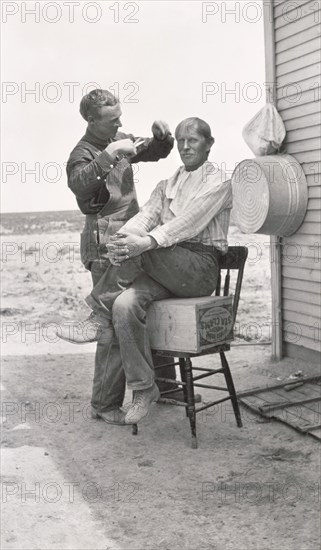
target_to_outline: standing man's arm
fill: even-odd
[[[90,151],[78,146],[72,153],[68,161],[67,166],[68,186],[79,199],[87,200],[97,195],[104,184],[104,180],[113,168],[114,159],[104,151],[97,155],[97,157],[93,159]]]
[[[152,128],[153,138],[145,138],[141,146],[138,146],[138,151],[136,155],[131,158],[131,162],[133,163],[153,161],[157,161],[162,158],[166,158],[172,150],[174,143],[174,139],[171,134],[168,124],[162,120],[158,120],[153,123]],[[133,138],[135,141],[139,138]]]
[[[114,168],[117,162],[117,156],[120,154],[133,156],[136,152],[135,146],[131,140],[127,138],[110,143],[102,152],[93,149],[93,151],[79,144],[72,153],[68,161],[67,166],[68,185],[77,197],[83,200],[94,198],[105,183],[105,179]]]

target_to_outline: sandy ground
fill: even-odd
[[[133,436],[129,427],[107,426],[104,422],[90,419],[88,406],[92,381],[94,345],[79,347],[55,341],[53,326],[66,318],[85,317],[88,311],[82,299],[90,289],[90,276],[80,265],[77,233],[66,232],[5,236],[7,257],[2,257],[3,298],[2,303],[2,425],[3,447],[2,474],[2,549],[15,550],[113,549],[118,550],[317,550],[320,546],[320,446],[312,437],[301,435],[284,425],[273,421],[265,421],[242,408],[244,428],[236,427],[230,404],[226,403],[197,416],[199,449],[191,450],[189,427],[183,408],[159,404],[153,407],[150,416],[140,425],[138,436]],[[236,342],[229,355],[237,390],[266,385],[286,379],[299,369],[309,376],[317,372],[317,366],[287,360],[273,364],[270,359],[270,330],[268,237],[240,236],[232,227],[230,244],[248,244],[250,250],[239,311]],[[195,360],[202,366],[214,358],[205,357]],[[205,389],[201,395],[206,402],[211,396]]]
[[[79,234],[75,232],[54,232],[49,233],[16,235],[3,235],[2,240],[1,270],[2,286],[1,315],[2,325],[2,353],[6,355],[11,354],[29,353],[34,354],[70,353],[70,346],[63,343],[55,336],[54,329],[65,320],[86,318],[90,312],[83,299],[91,291],[91,277],[81,264],[79,250]],[[247,245],[249,249],[249,256],[246,267],[241,300],[235,330],[238,342],[265,343],[271,341],[270,275],[268,237],[263,235],[242,235],[236,228],[232,226],[229,239],[230,245]]]

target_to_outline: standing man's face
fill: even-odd
[[[197,169],[206,161],[212,144],[210,144],[206,138],[198,133],[197,128],[192,126],[183,126],[179,131],[176,136],[178,150],[182,161],[187,171],[192,171]]]
[[[115,137],[118,130],[122,125],[120,119],[122,114],[121,109],[119,103],[114,106],[105,106],[100,109],[99,112],[98,118],[94,118],[91,116],[88,117],[88,126],[91,132],[97,137],[104,139],[109,139]]]

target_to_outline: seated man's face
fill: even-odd
[[[198,133],[196,126],[187,125],[180,128],[176,136],[178,150],[182,161],[187,171],[192,171],[198,169],[207,160],[211,145],[205,137]]]

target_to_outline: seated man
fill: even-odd
[[[228,251],[227,237],[232,199],[231,182],[227,181],[225,175],[206,159],[214,142],[209,124],[197,118],[189,118],[179,123],[175,133],[179,153],[184,165],[170,178],[160,182],[141,211],[128,221],[114,237],[109,252],[112,265],[107,269],[86,301],[101,322],[97,335],[105,340],[113,341],[113,329],[118,340],[124,370],[128,387],[134,391],[133,401],[125,416],[125,424],[137,423],[147,415],[150,404],[159,398],[159,390],[154,381],[153,363],[146,326],[146,312],[152,301],[172,297],[194,297],[211,295],[216,287],[220,256]],[[129,286],[124,288],[119,277],[120,265],[125,261],[136,261],[140,260],[140,272]]]

